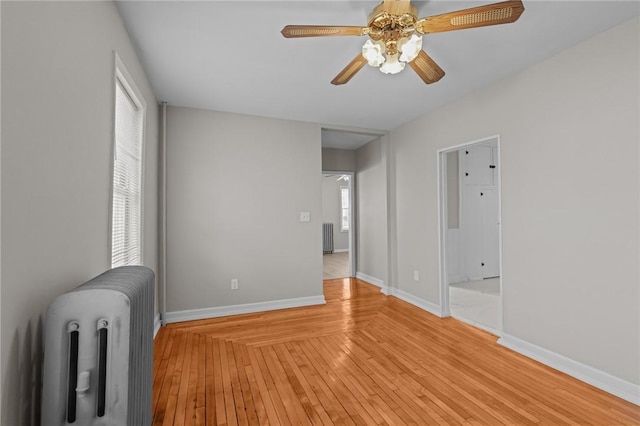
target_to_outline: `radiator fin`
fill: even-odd
[[[67,406],[66,417],[68,423],[75,423],[76,417],[76,411],[77,395],[76,390],[78,374],[78,358],[79,336],[79,330],[74,330],[69,333],[68,371],[67,390]]]
[[[107,367],[107,359],[108,331],[107,327],[99,328],[99,346],[98,376],[97,399],[97,416],[102,417],[106,414],[106,389]]]
[[[323,223],[323,253],[328,254],[333,253],[334,249],[333,232],[333,223]]]

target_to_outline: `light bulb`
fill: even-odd
[[[362,54],[365,59],[367,59],[369,65],[374,67],[378,67],[385,62],[385,58],[382,54],[385,52],[385,48],[384,43],[378,41],[374,42],[371,40],[367,40],[363,46],[362,50]]]
[[[398,53],[391,55],[387,55],[386,60],[382,66],[380,67],[380,71],[386,74],[396,74],[403,70],[406,64],[398,61]]]
[[[422,37],[414,34],[409,38],[402,38],[398,41],[397,45],[401,53],[399,60],[406,63],[413,61],[418,55],[422,47]]]

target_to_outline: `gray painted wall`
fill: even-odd
[[[322,207],[323,223],[333,223],[334,250],[344,251],[349,249],[349,232],[341,232],[341,188],[349,185],[343,180],[337,182],[338,175],[328,176],[323,177],[322,194]]]
[[[328,148],[322,148],[322,171],[356,171],[356,165],[355,150],[348,150]]]
[[[639,193],[639,51],[639,19],[634,19],[597,36],[528,69],[394,130],[391,134],[396,202],[397,251],[392,254],[398,266],[395,281],[398,288],[433,303],[439,303],[436,150],[497,134],[501,134],[502,178],[504,332],[635,384],[640,383],[640,352]],[[420,282],[412,281],[413,269],[420,271]]]
[[[2,2],[2,82],[2,173],[1,212],[2,284],[1,295],[2,387],[12,391],[3,393],[1,425],[39,425],[43,314],[55,297],[110,268],[109,237],[110,189],[112,173],[114,63],[113,50],[117,51],[142,92],[148,105],[146,132],[144,207],[144,263],[156,271],[157,140],[158,116],[156,99],[148,83],[113,2]]]
[[[383,141],[381,137],[358,149],[356,153],[357,221],[358,231],[356,235],[357,241],[357,271],[388,284],[388,270],[387,207],[387,180],[386,158],[383,154]]]
[[[322,296],[322,252],[321,229],[322,218],[321,127],[314,124],[184,108],[168,108],[167,175],[167,236],[168,240],[167,288],[168,312],[315,296]],[[311,212],[311,221],[305,224],[299,221],[300,211]],[[239,290],[230,290],[231,278],[239,278]]]

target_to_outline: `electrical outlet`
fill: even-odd
[[[419,281],[419,271],[415,270],[414,271],[413,275],[414,281]]]
[[[237,290],[239,285],[239,280],[236,278],[235,278],[231,280],[231,289],[233,290]]]

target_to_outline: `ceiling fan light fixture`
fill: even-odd
[[[363,57],[367,60],[369,65],[374,67],[378,67],[385,62],[385,58],[383,54],[385,53],[385,48],[384,43],[378,41],[374,42],[371,40],[367,40],[363,46],[362,52]]]
[[[393,54],[389,54],[386,56],[386,60],[379,69],[382,73],[387,74],[396,74],[402,71],[406,64],[398,60],[398,53]]]
[[[418,55],[422,48],[422,36],[414,34],[408,38],[404,37],[400,39],[397,43],[398,48],[401,53],[399,60],[402,62],[407,63],[413,61]]]
[[[408,63],[425,84],[430,84],[438,81],[446,74],[439,66],[422,48],[422,36],[428,34],[511,23],[517,21],[524,10],[523,0],[503,0],[497,3],[480,6],[419,18],[417,8],[411,4],[411,0],[384,0],[369,14],[367,26],[286,25],[281,31],[282,35],[287,38],[331,36],[369,36],[370,40],[366,41],[358,55],[330,82],[335,85],[342,85],[346,83],[367,64],[379,68],[382,73],[393,74],[401,72]]]

